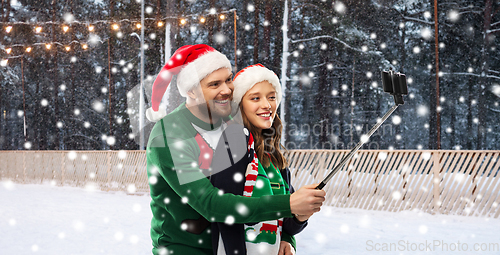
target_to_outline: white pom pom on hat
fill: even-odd
[[[152,107],[146,110],[146,116],[150,121],[155,122],[166,116],[166,110],[159,108],[163,96],[172,79],[173,75],[177,75],[177,86],[182,97],[187,97],[187,92],[198,85],[201,80],[213,72],[221,68],[227,68],[232,70],[231,64],[227,57],[210,46],[203,44],[186,45],[178,49],[171,57],[165,66],[160,71],[152,86],[152,95],[151,97]]]
[[[263,81],[268,81],[273,87],[276,91],[277,107],[280,103],[282,98],[282,91],[280,82],[278,76],[272,71],[268,69],[261,64],[256,64],[247,67],[239,71],[235,76],[233,80],[234,89],[233,94],[233,101],[238,105],[247,91],[249,90],[256,84]]]

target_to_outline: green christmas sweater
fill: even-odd
[[[213,186],[207,177],[213,153],[199,133],[214,131],[221,128],[222,120],[214,124],[205,123],[197,118],[182,104],[178,108],[154,125],[149,138],[147,149],[147,171],[149,180],[151,199],[151,208],[153,216],[151,223],[151,235],[154,254],[212,254],[211,234],[209,226],[211,222],[221,222],[241,224],[251,222],[260,222],[285,217],[292,217],[289,203],[290,195],[286,194],[257,197],[244,197],[222,192]],[[245,213],[241,213],[241,207],[246,208]]]

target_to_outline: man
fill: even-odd
[[[314,189],[314,185],[305,186],[291,195],[280,195],[251,198],[226,193],[214,187],[206,177],[213,174],[211,167],[213,154],[231,110],[231,102],[233,90],[231,64],[225,56],[209,46],[200,44],[183,46],[176,51],[160,72],[153,85],[152,108],[148,109],[146,114],[149,120],[157,121],[151,132],[147,148],[147,167],[152,200],[151,207],[153,215],[151,230],[154,254],[213,254],[212,249],[209,222],[241,223],[265,221],[286,217],[292,217],[292,214],[309,215],[318,211],[324,200],[325,192]],[[177,75],[177,84],[180,94],[187,100],[171,113],[165,116],[165,111],[160,108],[160,102],[173,75]]]

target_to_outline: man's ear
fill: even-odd
[[[192,99],[194,100],[197,99],[197,96],[194,90],[197,88],[193,88],[188,91],[187,92],[187,96]]]

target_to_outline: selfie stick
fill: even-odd
[[[341,161],[315,189],[321,190],[327,183],[355,154],[369,139],[387,119],[398,107],[400,105],[404,104],[402,94],[407,95],[408,94],[406,78],[404,74],[399,73],[395,73],[391,70],[387,72],[385,71],[382,72],[382,76],[384,92],[387,92],[393,95],[395,104],[369,132],[365,135],[363,135],[360,141],[347,155],[343,157]]]

